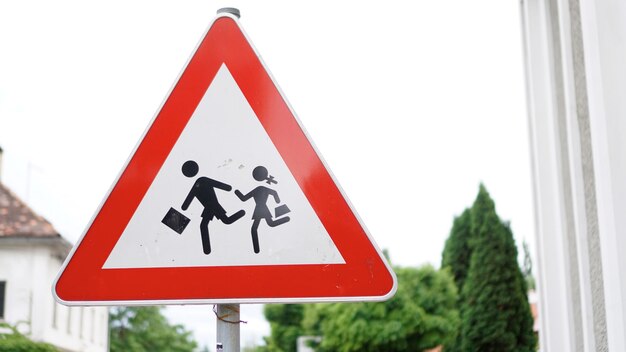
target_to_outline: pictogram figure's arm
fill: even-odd
[[[253,193],[252,191],[245,195],[242,194],[239,190],[235,190],[235,192],[234,192],[238,197],[241,201],[246,201],[252,197]]]
[[[217,180],[209,179],[211,182],[210,181],[211,186],[227,191],[231,191],[232,190],[232,186],[218,181]]]
[[[182,205],[181,209],[184,211],[187,210],[190,204],[195,197],[196,193],[196,186],[194,183],[194,186],[190,191]]]

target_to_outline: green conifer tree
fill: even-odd
[[[460,293],[468,273],[470,257],[471,253],[470,249],[471,223],[471,213],[468,207],[462,214],[454,219],[453,225],[443,251],[441,267],[449,270],[452,275],[458,291]],[[459,330],[455,330],[453,335],[445,345],[444,351],[448,352],[461,352],[461,344]],[[460,309],[460,299],[456,304],[456,308]]]
[[[505,352],[509,351],[524,352],[536,351],[536,338],[532,329],[532,318],[528,301],[525,282],[517,261],[517,250],[510,228],[500,220],[495,210],[495,204],[482,184],[471,210],[471,238],[470,245],[471,253],[469,270],[461,292],[461,326],[460,337],[462,350],[469,352],[477,351],[486,352],[492,351]]]
[[[454,219],[453,225],[448,238],[446,241],[442,257],[442,262],[441,267],[444,268],[448,267],[454,278],[455,283],[460,293],[468,271],[471,251],[469,247],[471,219],[470,209],[468,208],[459,216]]]

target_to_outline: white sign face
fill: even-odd
[[[344,264],[344,260],[276,149],[226,66],[222,65],[214,79],[105,263],[103,268],[125,268],[313,264]],[[164,224],[162,220],[171,207],[191,220],[180,234]],[[197,174],[187,177],[183,172],[183,165],[189,161],[198,165]],[[205,254],[202,227],[208,228],[210,253]],[[252,236],[253,226],[257,222],[258,253],[255,252]],[[225,216],[217,215],[208,221],[206,211],[220,213],[219,206],[226,212]],[[275,209],[285,204],[290,211],[286,214],[275,214]],[[258,173],[265,177],[258,181],[252,173],[259,166]],[[270,213],[269,221],[280,222],[273,227],[268,226],[268,209]],[[189,198],[188,208],[183,211],[183,203]],[[279,203],[273,196],[275,191]],[[263,175],[263,167],[268,175]]]

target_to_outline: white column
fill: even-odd
[[[537,235],[541,329],[541,346],[543,351],[626,351],[626,197],[626,2],[618,0],[527,0],[522,2],[523,27],[525,47]]]
[[[522,2],[522,27],[525,41],[527,93],[529,117],[529,129],[531,133],[531,158],[533,162],[534,198],[537,240],[536,245],[539,271],[537,284],[538,288],[540,317],[540,345],[544,351],[574,351],[576,344],[575,338],[580,331],[576,331],[576,322],[581,320],[574,315],[572,294],[573,288],[570,271],[570,257],[567,250],[567,233],[566,208],[564,196],[562,160],[567,149],[563,147],[559,137],[557,115],[562,112],[562,89],[554,89],[563,82],[558,78],[560,61],[554,52],[561,50],[551,34],[554,25],[547,1],[530,0]]]

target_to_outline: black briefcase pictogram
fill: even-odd
[[[180,235],[183,232],[190,221],[191,220],[175,209],[171,207],[161,222]]]

